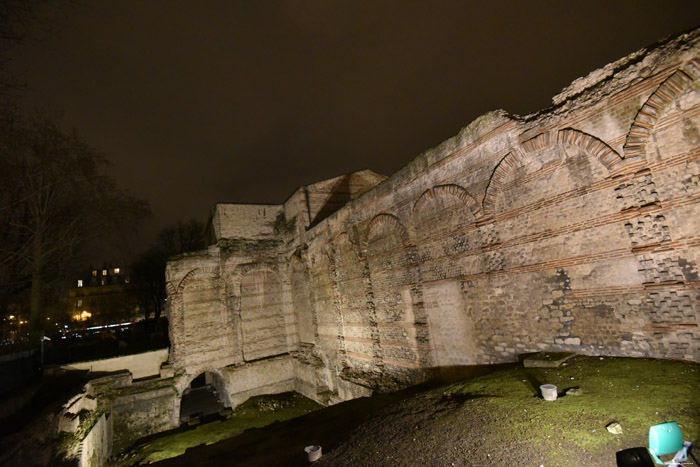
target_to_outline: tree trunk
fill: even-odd
[[[32,250],[32,274],[30,294],[30,315],[29,319],[30,325],[30,331],[32,340],[39,335],[43,324],[41,319],[42,293],[43,284],[42,283],[42,274],[44,265],[42,237],[40,229],[37,229],[33,241]]]

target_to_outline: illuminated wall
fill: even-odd
[[[570,350],[590,354],[675,358],[700,361],[698,270],[700,255],[700,33],[696,31],[653,49],[621,60],[576,81],[556,97],[551,109],[522,118],[497,111],[481,116],[453,138],[424,153],[387,180],[367,170],[298,189],[283,205],[262,208],[219,205],[214,209],[215,233],[210,249],[169,263],[168,271],[173,366],[191,376],[207,367],[235,368],[273,357],[291,358],[295,388],[320,401],[338,401],[366,393],[369,389],[398,387],[421,380],[429,369],[516,360],[519,354],[547,349]],[[189,292],[189,276],[203,277],[196,291]],[[258,212],[242,219],[234,213]]]

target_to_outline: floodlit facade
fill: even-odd
[[[666,358],[700,361],[699,313],[700,211],[700,29],[624,58],[575,81],[554,98],[551,108],[520,118],[499,110],[484,115],[438,147],[427,151],[388,179],[366,170],[300,188],[280,205],[219,204],[212,209],[210,248],[170,260],[167,271],[171,353],[157,380],[134,382],[126,375],[94,384],[98,400],[109,400],[117,444],[180,424],[180,397],[193,380],[204,372],[228,406],[235,406],[253,395],[294,390],[323,403],[332,403],[421,381],[433,372],[457,366],[515,361],[520,354],[553,349],[600,355]]]

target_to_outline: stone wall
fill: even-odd
[[[267,359],[292,358],[280,381],[293,380],[296,388],[316,400],[332,402],[421,381],[429,369],[515,360],[519,354],[546,349],[570,350],[589,354],[643,356],[700,361],[698,269],[700,250],[700,32],[695,31],[648,50],[642,50],[578,80],[553,99],[552,108],[523,118],[497,111],[483,115],[450,140],[423,154],[386,180],[375,174],[340,177],[298,189],[283,205],[262,207],[217,205],[214,244],[205,251],[170,261],[167,271],[173,367],[191,379],[205,370],[226,372]]]
[[[127,370],[131,373],[133,378],[136,379],[159,375],[162,363],[166,362],[168,359],[169,350],[167,348],[136,354],[128,355],[98,360],[70,363],[59,366],[63,370],[88,370],[92,372],[111,372]]]
[[[104,465],[111,454],[112,446],[112,422],[110,414],[103,413],[81,443],[79,451],[80,455],[78,465],[81,467],[95,467]]]
[[[177,372],[166,364],[158,377],[134,380],[129,371],[122,371],[91,380],[82,394],[71,399],[65,406],[60,417],[59,430],[71,433],[77,444],[73,448],[77,451],[69,455],[89,463],[81,465],[101,465],[111,452],[116,455],[142,437],[179,427],[183,421],[180,413],[182,398],[195,377],[205,372],[189,374],[181,370]],[[296,390],[301,393],[305,392],[295,377],[294,365],[295,361],[288,353],[281,356],[215,369],[206,370],[207,382],[215,387],[225,407],[234,407],[257,395],[278,393]]]
[[[277,205],[253,205],[220,203],[214,206],[210,222],[210,226],[216,239],[240,237],[249,238],[268,238],[275,235],[275,223],[281,211],[281,207]]]

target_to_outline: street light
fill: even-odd
[[[44,353],[44,341],[50,341],[52,340],[48,337],[42,334],[40,338],[41,347],[40,354],[40,365],[42,373],[43,373]]]

